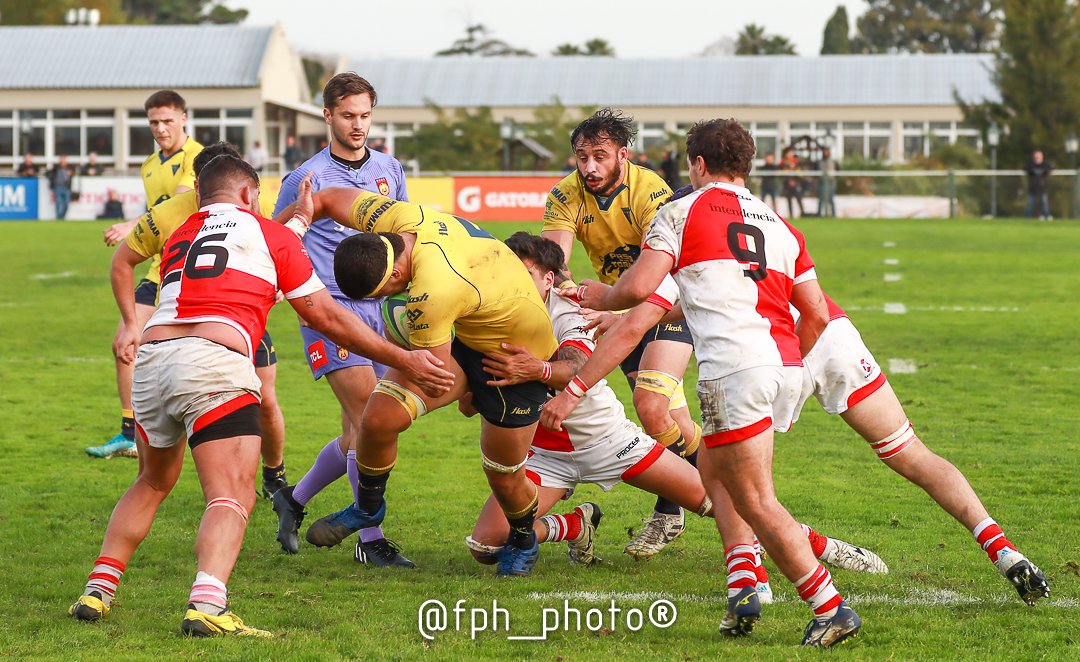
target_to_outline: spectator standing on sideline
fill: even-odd
[[[674,191],[680,186],[678,157],[676,150],[666,150],[660,166],[662,176],[670,189]]]
[[[102,213],[98,216],[98,220],[105,220],[124,219],[124,215],[123,206],[117,191],[111,188],[107,190],[107,198]]]
[[[804,216],[802,196],[803,179],[795,174],[784,178],[783,189],[783,195],[786,199],[788,204],[788,217],[793,218]],[[799,170],[800,164],[793,148],[789,147],[784,150],[779,168],[781,170],[793,172]],[[793,204],[793,200],[798,203],[798,215],[796,216]]]
[[[1035,205],[1039,203],[1039,220],[1052,220],[1049,207],[1048,196],[1048,179],[1053,167],[1045,158],[1042,150],[1035,150],[1027,163],[1023,167],[1028,179],[1028,197],[1025,209],[1025,217],[1030,218],[1034,215]]]
[[[638,152],[636,159],[636,163],[640,166],[649,170],[656,171],[656,167],[650,159],[645,151]]]
[[[300,149],[296,144],[296,137],[290,134],[286,139],[286,148],[283,157],[285,164],[284,165],[286,172],[290,172],[298,167],[303,163],[304,158]]]
[[[836,217],[835,198],[835,175],[839,167],[836,161],[832,158],[830,149],[827,147],[822,150],[822,157],[819,163],[819,168],[821,172],[819,188],[819,196],[818,215],[822,217]]]
[[[103,174],[103,167],[97,162],[98,156],[96,152],[90,152],[88,155],[87,162],[80,167],[80,176],[99,176]],[[123,217],[115,217],[119,219]]]
[[[569,173],[573,172],[577,169],[576,160],[576,156],[571,155],[567,157],[567,161],[562,170],[563,173]]]
[[[33,161],[31,153],[27,152],[24,156],[24,160],[19,166],[17,170],[17,175],[20,177],[34,177],[38,176],[39,170],[38,166]]]
[[[54,200],[56,217],[59,221],[65,219],[72,196],[72,184],[75,173],[75,168],[69,164],[66,155],[61,155],[57,163],[47,174]]]
[[[260,141],[254,141],[253,146],[247,155],[246,161],[258,172],[262,172],[268,163],[269,157],[267,150],[262,146]]]
[[[761,180],[760,195],[761,199],[769,204],[773,209],[777,209],[777,194],[780,182],[779,177],[772,175],[763,175]],[[775,154],[771,152],[765,155],[764,164],[760,170],[768,172],[777,172],[780,168],[776,161]],[[768,202],[771,197],[771,203]]]

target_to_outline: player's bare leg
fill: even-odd
[[[261,399],[259,410],[260,427],[262,432],[261,451],[263,470],[263,478],[262,493],[265,498],[270,498],[278,489],[287,486],[284,473],[285,422],[276,393],[276,364],[255,368],[261,383],[260,391]]]
[[[932,451],[916,436],[900,403],[887,380],[877,391],[840,415],[846,423],[872,445],[881,460],[894,471],[925,490],[941,507],[970,531],[1002,575],[1014,585],[1025,602],[1034,605],[1038,599],[1049,595],[1049,587],[1043,572],[1015,548],[989,514],[963,474],[952,464]]]
[[[655,340],[647,345],[642,355],[638,371],[631,374],[634,381],[633,404],[643,427],[647,433],[677,455],[694,465],[701,430],[693,421],[686,406],[681,384],[692,350],[692,344],[668,340]],[[661,496],[657,500],[652,514],[636,537],[628,543],[624,551],[637,559],[649,559],[684,532],[685,520],[682,510],[677,503]]]
[[[263,637],[273,636],[268,632],[247,626],[234,614],[228,610],[227,584],[239,553],[247,526],[249,513],[254,506],[256,497],[254,477],[259,458],[261,442],[258,435],[246,435],[207,441],[197,445],[191,450],[207,505],[196,538],[195,547],[198,569],[189,598],[188,608],[181,626],[182,632],[195,636],[209,636],[229,633]]]
[[[485,420],[481,424],[480,450],[482,455],[484,471],[493,494],[501,507],[509,524],[509,534],[504,545],[495,555],[498,561],[497,576],[523,576],[530,573],[539,551],[539,541],[533,530],[538,507],[538,489],[526,476],[524,466],[537,424],[514,428],[499,427]]]
[[[776,498],[772,479],[773,431],[768,429],[744,440],[714,446],[705,450],[709,457],[702,464],[702,478],[710,495],[718,495],[716,482],[727,490],[735,510],[757,535],[781,571],[796,587],[801,597],[814,611],[814,619],[807,628],[804,644],[827,646],[857,633],[859,626],[858,618],[846,605],[834,587],[828,570],[817,561],[800,526]],[[844,617],[844,627],[836,628],[834,618]],[[757,600],[748,587],[746,601],[752,603]],[[729,599],[729,612],[737,612],[739,604],[732,605]],[[733,559],[730,553],[735,551],[729,547],[729,564]],[[714,498],[714,508],[719,507]]]
[[[148,533],[161,503],[173,489],[181,472],[185,448],[184,444],[177,443],[168,448],[151,448],[139,434],[138,442],[141,451],[138,455],[139,469],[134,481],[117,503],[110,517],[100,551],[82,596],[68,611],[80,620],[95,621],[108,612],[127,563]]]
[[[510,532],[510,526],[496,497],[492,493],[485,503],[470,536],[466,538],[466,543],[475,559],[482,564],[489,565],[498,563],[494,555],[504,544]],[[538,539],[544,542],[550,532],[549,527],[542,518],[566,495],[567,489],[538,486],[537,491],[538,504],[537,517],[533,525],[533,529]]]
[[[84,449],[89,456],[105,458],[114,457],[137,457],[137,448],[135,441],[134,422],[132,404],[132,384],[134,364],[126,364],[116,357],[115,364],[117,391],[122,411],[122,422],[121,431],[104,444]],[[147,324],[156,307],[135,303],[137,325],[141,328]],[[118,329],[124,327],[123,320],[119,320]]]

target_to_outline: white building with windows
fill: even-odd
[[[956,97],[969,101],[1000,99],[992,80],[993,56],[988,54],[952,54],[948,55],[840,55],[813,57],[767,56],[650,60],[589,57],[516,58],[447,57],[422,60],[353,59],[344,61],[339,70],[352,70],[369,79],[378,91],[379,102],[372,134],[384,136],[392,153],[396,137],[408,136],[420,124],[436,121],[430,103],[445,109],[491,107],[496,122],[507,117],[519,122],[532,121],[534,107],[551,104],[555,98],[569,108],[613,106],[632,114],[638,123],[638,148],[654,152],[667,148],[696,121],[716,117],[737,117],[755,133],[760,158],[803,136],[832,140],[834,158],[857,156],[892,163],[902,162],[917,154],[928,155],[934,141],[966,141],[982,146],[977,129],[965,125]]]
[[[204,144],[227,139],[245,152],[258,140],[278,166],[287,134],[326,133],[320,107],[313,105],[299,58],[287,44],[282,27],[199,26],[44,26],[0,27],[0,172],[10,172],[28,151],[39,166],[48,167],[61,155],[68,155],[71,163],[82,164],[93,151],[106,168],[118,173],[133,173],[156,146],[149,131],[143,104],[147,96],[160,89],[175,89],[188,103],[188,133]]]

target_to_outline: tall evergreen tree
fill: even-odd
[[[131,23],[160,24],[164,25],[175,24],[192,24],[207,23],[224,24],[241,22],[248,16],[247,9],[230,10],[221,3],[210,0],[122,0],[122,5]]]
[[[1002,0],[866,0],[870,8],[856,20],[857,33],[853,46],[853,51],[871,53],[919,52],[934,53],[989,52],[997,45],[1000,29]]]
[[[746,25],[736,37],[735,55],[792,55],[796,54],[795,48],[788,38],[777,35],[768,35],[763,26],[751,23]]]
[[[821,55],[834,54],[847,54],[851,52],[851,42],[849,34],[849,21],[845,5],[840,5],[825,25],[821,51]]]
[[[492,37],[486,26],[480,23],[466,26],[466,35],[454,41],[450,47],[436,52],[434,56],[479,56],[483,57],[504,56],[534,56],[531,52],[525,49],[519,49],[511,46],[505,41]]]

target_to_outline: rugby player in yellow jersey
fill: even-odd
[[[173,90],[161,90],[151,95],[144,104],[152,134],[160,149],[145,160],[140,170],[149,209],[177,194],[194,189],[194,159],[203,147],[186,134],[186,101]],[[116,360],[117,387],[122,411],[121,431],[105,444],[85,449],[88,455],[105,458],[115,456],[137,457],[134,439],[134,426],[131,401],[132,366]],[[135,310],[140,330],[150,318],[156,304],[160,258],[154,255],[147,275],[135,288]],[[126,238],[140,220],[136,218],[112,225],[104,231],[104,240],[107,246],[116,245]]]
[[[580,123],[571,134],[570,141],[576,157],[577,169],[557,184],[548,195],[541,236],[558,243],[569,261],[575,237],[582,242],[600,281],[611,285],[634,263],[640,252],[641,241],[659,207],[672,195],[664,180],[655,172],[629,161],[628,146],[634,135],[633,119],[606,107]],[[620,365],[633,390],[633,404],[644,429],[652,437],[694,465],[702,432],[689,413],[681,382],[693,348],[691,336],[682,320],[670,323],[662,322],[647,331],[636,349]],[[626,553],[640,559],[650,558],[683,532],[685,522],[682,509],[674,502],[659,496],[653,513],[639,533],[625,548]]]
[[[148,259],[159,259],[166,242],[173,232],[199,209],[196,192],[189,189],[156,206],[141,217],[133,230],[115,252],[111,268],[111,280],[114,294],[124,322],[118,330],[112,346],[118,361],[133,362],[142,332],[142,322],[137,319],[136,302],[132,289],[135,267]],[[266,331],[255,351],[254,360],[257,375],[261,381],[260,424],[262,431],[261,446],[263,465],[263,495],[268,498],[276,491],[287,485],[283,456],[285,437],[284,419],[276,397],[276,354],[270,334]],[[221,142],[206,146],[195,159],[193,166],[196,177],[205,165],[218,156],[226,154],[240,158],[238,151],[230,143]],[[259,202],[262,215],[268,218],[272,216],[276,195],[263,189]],[[158,279],[160,274],[152,269],[148,275]]]
[[[548,388],[538,380],[505,387],[490,386],[482,361],[485,353],[500,353],[504,342],[522,346],[536,357],[552,358],[557,348],[548,312],[526,267],[506,245],[467,220],[361,190],[329,187],[314,195],[314,212],[301,214],[305,218],[329,217],[362,233],[346,238],[336,250],[334,268],[339,287],[350,298],[391,296],[408,290],[406,315],[410,346],[430,350],[455,376],[455,385],[444,397],[430,398],[394,368],[379,381],[363,412],[356,460],[359,472],[359,508],[366,527],[380,523],[386,515],[385,488],[397,457],[398,436],[418,417],[472,394],[461,410],[481,414],[480,446],[483,467],[491,489],[509,523],[510,535],[496,553],[499,576],[528,575],[540,551],[533,527],[538,504],[536,486],[525,476],[524,465]],[[286,207],[277,220],[287,219],[294,210]],[[413,565],[402,557],[396,565]]]

